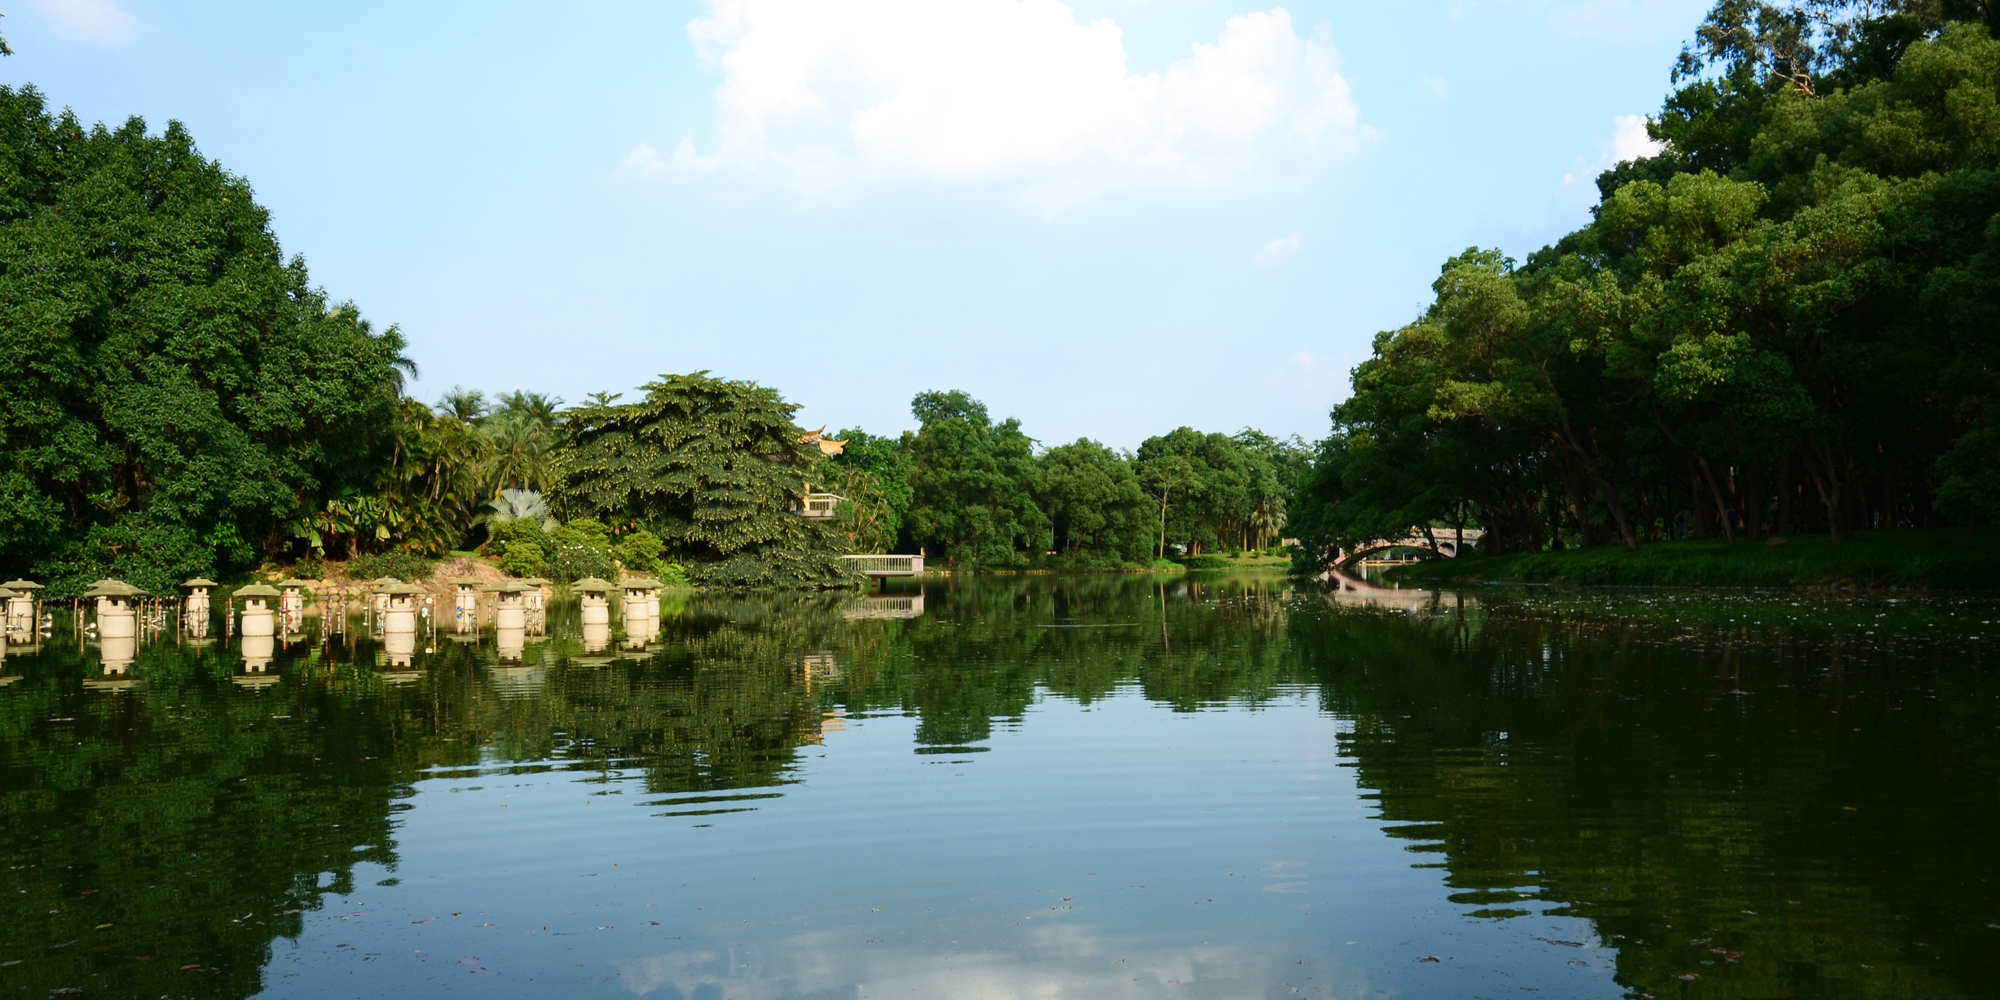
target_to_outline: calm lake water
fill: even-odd
[[[493,646],[424,638],[411,665],[393,665],[363,625],[281,650],[272,677],[248,677],[234,648],[151,642],[125,682],[105,683],[97,650],[66,630],[0,663],[0,996],[206,997],[643,996],[659,998],[1150,997],[1993,997],[2000,984],[2000,686],[1987,659],[2000,609],[1992,600],[1645,592],[1331,590],[1270,578],[987,577],[904,589],[887,598],[667,596],[663,634],[642,653],[584,652],[571,606],[511,664]]]

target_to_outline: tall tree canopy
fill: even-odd
[[[602,398],[563,413],[564,449],[557,506],[566,517],[591,516],[616,528],[643,527],[665,541],[669,556],[693,562],[692,579],[711,586],[841,586],[852,580],[839,557],[844,548],[838,536],[818,521],[799,516],[798,505],[806,489],[806,474],[818,453],[790,417],[797,410],[775,391],[749,382],[721,380],[699,372],[648,383],[644,400],[626,405]]]
[[[910,527],[913,536],[936,543],[950,564],[1011,564],[1023,553],[1038,555],[1050,545],[1050,523],[1031,496],[1035,473],[1033,444],[1014,417],[994,424],[985,406],[962,391],[919,393],[912,402],[912,411],[922,426],[910,443],[912,457]]]
[[[155,591],[183,577],[248,564],[289,541],[293,520],[344,490],[367,490],[377,473],[408,365],[398,330],[373,331],[351,305],[335,305],[310,284],[302,260],[286,261],[247,183],[202,156],[178,122],[153,135],[137,117],[114,130],[50,111],[36,90],[0,88],[0,567],[50,579],[53,593],[73,592],[95,577],[115,574]]]
[[[1500,550],[1708,535],[1754,537],[1771,529],[1845,533],[1875,525],[1973,523],[2000,517],[2000,363],[1994,333],[2000,313],[2000,45],[1988,36],[1986,8],[1723,2],[1710,13],[1679,67],[1684,84],[1650,128],[1664,150],[1606,172],[1592,223],[1520,263],[1474,248],[1444,264],[1431,307],[1415,323],[1378,337],[1306,489],[1315,544],[1335,544],[1468,517],[1488,529],[1487,544]]]

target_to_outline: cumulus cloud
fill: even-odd
[[[39,0],[38,9],[62,37],[108,45],[122,44],[131,40],[135,26],[134,19],[110,0]]]
[[[1070,7],[1052,0],[712,0],[708,15],[689,24],[690,37],[721,74],[710,151],[684,140],[671,156],[642,145],[623,164],[628,176],[767,171],[797,190],[812,191],[867,180],[1017,181],[1028,203],[1053,212],[1110,189],[1132,185],[1222,186],[1254,178],[1280,165],[1343,153],[1364,133],[1335,49],[1321,37],[1301,38],[1284,8],[1231,17],[1214,43],[1194,43],[1188,56],[1155,73],[1131,74],[1120,28],[1108,18],[1079,24]]]
[[[1253,255],[1252,260],[1257,266],[1268,270],[1275,269],[1299,250],[1301,240],[1298,234],[1272,240]]]
[[[1656,155],[1664,149],[1663,144],[1649,137],[1646,130],[1647,120],[1645,116],[1634,114],[1615,116],[1613,132],[1608,151],[1611,162],[1616,163]]]

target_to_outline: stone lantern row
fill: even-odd
[[[528,632],[546,633],[545,579],[512,580],[482,587],[476,578],[450,580],[455,589],[455,630],[463,632],[477,631],[478,595],[482,591],[493,595],[496,643],[503,658],[520,658]],[[611,594],[616,592],[628,647],[639,650],[660,633],[660,582],[639,576],[615,584],[590,576],[571,585],[581,596],[585,651],[599,652],[609,644]],[[276,637],[300,626],[309,582],[291,577],[274,586],[260,583],[240,587],[230,596],[243,602],[239,628],[246,672],[265,673],[275,656]],[[118,579],[102,579],[82,596],[95,600],[95,627],[106,674],[121,674],[130,670],[142,631],[138,603],[147,593]],[[402,665],[413,655],[421,608],[429,593],[423,588],[388,577],[371,582],[369,608],[379,618],[388,655]],[[32,643],[39,630],[35,593],[42,585],[23,579],[0,585],[0,613],[4,614],[4,635],[0,635],[0,656],[7,641]],[[216,581],[198,577],[185,581],[180,626],[192,639],[207,637]]]

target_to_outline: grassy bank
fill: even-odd
[[[1389,571],[1392,578],[1410,582],[1478,581],[1539,582],[1584,585],[1716,586],[1780,586],[1849,585],[1861,587],[2000,588],[2000,530],[1988,529],[1974,535],[1963,529],[1891,529],[1860,532],[1834,547],[1825,536],[1792,535],[1782,547],[1741,541],[1732,546],[1720,539],[1650,543],[1633,553],[1617,547],[1434,560]]]

